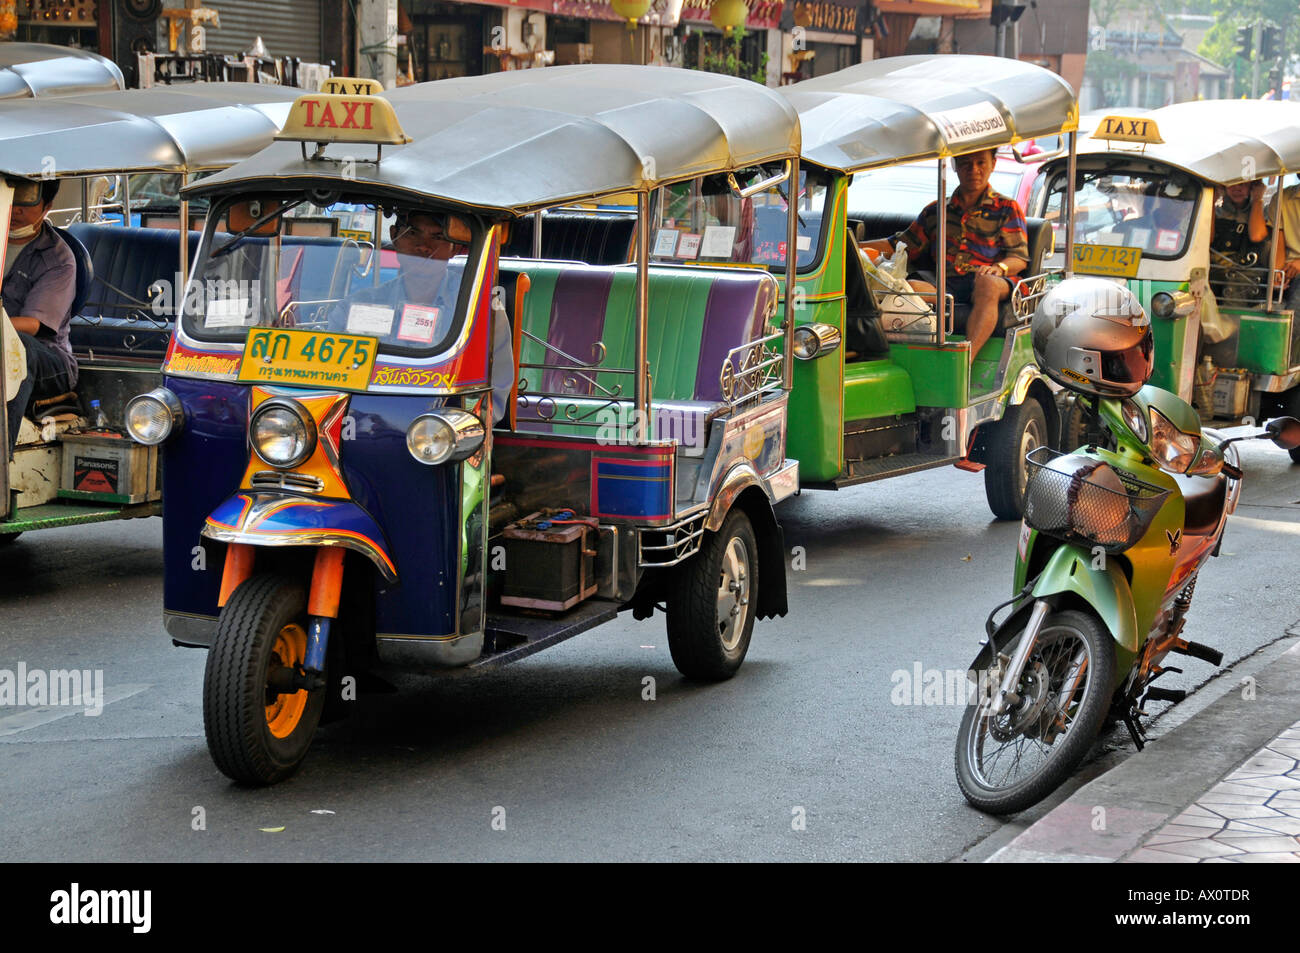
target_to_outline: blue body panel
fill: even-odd
[[[387,584],[377,570],[369,570],[375,593],[375,630],[380,633],[420,635],[454,634],[460,557],[460,464],[429,467],[414,461],[405,445],[405,432],[412,418],[444,404],[443,398],[357,395],[351,397],[348,414],[355,428],[352,438],[340,442],[340,465],[354,505],[289,508],[284,517],[306,530],[323,520],[332,527],[339,517],[353,530],[374,521],[396,567],[398,582]],[[164,511],[165,607],[169,611],[215,618],[223,561],[212,558],[205,571],[192,570],[193,550],[208,515],[239,508],[238,488],[249,459],[246,430],[249,385],[168,378],[167,385],[180,399],[186,414],[186,427],[164,445]],[[357,580],[344,578],[345,587]],[[370,563],[350,562],[349,567]]]

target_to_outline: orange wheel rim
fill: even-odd
[[[271,734],[278,738],[287,738],[298,725],[307,706],[308,693],[305,689],[295,693],[276,695],[271,703],[266,705],[266,721]],[[292,668],[305,661],[307,638],[305,630],[297,624],[288,624],[281,629],[272,648],[272,664]]]

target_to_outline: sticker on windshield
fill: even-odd
[[[797,251],[808,251],[811,247],[812,239],[810,235],[797,235],[796,244]]]
[[[1129,234],[1129,242],[1125,243],[1139,248],[1146,248],[1150,242],[1151,230],[1148,228],[1133,228]]]
[[[680,235],[677,252],[677,257],[684,259],[695,259],[699,254],[702,236],[697,233],[693,233],[685,232]]]
[[[984,102],[956,108],[934,112],[930,116],[939,126],[948,144],[953,145],[1008,132],[1006,121],[998,108],[991,103]]]
[[[206,303],[205,320],[205,328],[239,327],[245,324],[249,308],[249,297],[241,298],[209,298]]]
[[[348,312],[346,329],[349,333],[382,336],[386,336],[391,332],[395,311],[391,308],[379,305],[352,304]]]
[[[434,341],[440,314],[440,308],[406,304],[403,309],[397,335],[399,340],[428,345]]]
[[[1157,251],[1170,252],[1176,252],[1180,246],[1181,242],[1181,234],[1178,230],[1160,229],[1157,234],[1156,247]]]
[[[662,228],[657,231],[653,254],[658,257],[671,257],[675,255],[678,242],[678,231],[670,228]]]
[[[710,258],[730,258],[733,250],[735,227],[718,225],[716,226],[707,226],[704,231],[699,253],[701,257]]]

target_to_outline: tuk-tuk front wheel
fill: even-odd
[[[306,592],[303,585],[285,577],[264,574],[251,577],[236,589],[221,612],[216,636],[209,652],[204,681],[204,725],[209,751],[218,768],[234,781],[252,785],[266,785],[280,781],[295,772],[306,755],[324,707],[325,689],[284,692],[276,687],[306,658],[307,642]]]
[[[1005,414],[995,427],[989,441],[984,476],[986,496],[990,509],[999,520],[1019,520],[1023,514],[1024,500],[1028,479],[1028,465],[1025,458],[1029,452],[1048,443],[1048,427],[1045,413],[1038,401],[1028,396],[1022,403],[1008,407]]]
[[[667,600],[667,635],[672,658],[679,671],[690,680],[718,681],[730,678],[740,668],[748,649],[755,617],[759,581],[757,544],[751,523],[743,511],[732,510],[717,533],[707,535],[698,553],[681,567]]]

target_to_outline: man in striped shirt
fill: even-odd
[[[992,335],[998,323],[998,304],[1008,299],[1017,277],[1029,264],[1026,217],[1017,202],[992,190],[988,183],[996,161],[996,150],[991,149],[956,157],[953,161],[959,184],[946,206],[946,246],[945,253],[946,290],[957,302],[971,305],[966,321],[958,320],[955,330],[966,335],[971,345],[971,361]],[[892,253],[898,242],[906,243],[909,261],[913,267],[921,257],[933,258],[932,250],[937,230],[937,202],[930,202],[908,228],[888,239],[866,244],[884,253]],[[933,294],[936,288],[927,282],[916,280],[910,282],[915,291]]]

